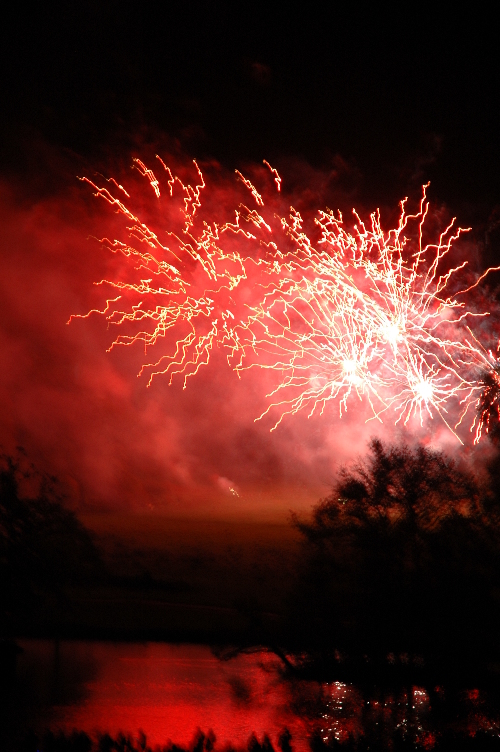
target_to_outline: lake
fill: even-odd
[[[260,738],[266,732],[274,743],[285,726],[291,731],[296,749],[306,750],[309,725],[294,712],[291,706],[289,688],[280,678],[278,658],[268,654],[241,655],[229,661],[220,661],[206,646],[151,643],[146,644],[75,641],[19,640],[22,649],[17,666],[18,713],[31,718],[40,731],[44,726],[71,731],[74,727],[90,734],[106,731],[114,735],[119,731],[135,733],[143,728],[150,744],[163,744],[169,739],[180,745],[188,745],[198,728],[205,732],[212,728],[219,744],[245,745],[252,731]]]
[[[229,743],[237,747],[245,747],[252,732],[261,740],[266,733],[275,747],[284,728],[291,732],[293,749],[302,752],[309,749],[309,739],[315,730],[325,741],[345,741],[350,737],[365,736],[383,745],[397,736],[411,739],[417,748],[434,749],[444,729],[471,738],[479,732],[499,740],[498,708],[493,706],[485,692],[472,687],[455,691],[445,687],[361,687],[337,681],[323,682],[283,679],[280,658],[264,651],[238,655],[230,660],[220,660],[208,647],[199,645],[156,643],[120,643],[81,641],[19,640],[22,649],[17,662],[15,688],[11,695],[10,723],[24,728],[29,724],[40,732],[44,729],[85,730],[90,736],[105,731],[114,736],[121,731],[136,736],[140,728],[144,731],[151,746],[165,744],[169,740],[181,746],[189,746],[198,728],[205,733],[212,729],[216,737],[216,747],[221,750]]]

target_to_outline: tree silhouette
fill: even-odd
[[[480,491],[473,476],[457,467],[457,463],[440,452],[421,446],[413,449],[404,444],[400,446],[386,446],[378,439],[372,439],[369,445],[370,452],[367,458],[360,460],[351,468],[342,468],[332,494],[318,504],[314,510],[312,523],[301,522],[296,519],[295,523],[309,540],[316,541],[330,537],[335,529],[349,530],[360,528],[374,530],[378,532],[399,531],[411,532],[436,530],[447,518],[459,515],[475,519],[482,518]]]
[[[372,439],[367,456],[352,467],[342,469],[331,494],[316,505],[310,522],[294,518],[294,523],[304,536],[305,546],[302,575],[294,598],[295,626],[301,640],[317,645],[384,652],[410,651],[436,655],[466,649],[472,655],[480,645],[484,646],[495,631],[496,581],[499,561],[498,524],[485,511],[485,495],[472,474],[442,453],[420,446],[413,448],[406,445],[387,446],[377,439]]]
[[[49,599],[60,603],[64,597],[63,587],[71,583],[87,581],[101,571],[100,556],[88,532],[77,519],[74,513],[64,507],[56,491],[56,479],[37,473],[32,467],[22,469],[20,460],[2,454],[0,458],[0,579],[2,583],[3,595],[0,605],[0,636],[6,636],[21,619],[31,619],[33,612]],[[22,492],[23,482],[36,487],[35,495],[26,497]]]

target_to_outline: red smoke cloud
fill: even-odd
[[[267,372],[245,371],[240,379],[228,366],[223,352],[214,350],[208,367],[203,367],[183,391],[181,377],[168,386],[168,379],[158,376],[147,389],[148,375],[135,378],[145,360],[140,343],[106,352],[118,332],[97,315],[65,325],[71,315],[101,308],[114,293],[92,283],[104,279],[125,278],[127,262],[120,256],[106,251],[94,238],[116,238],[123,229],[123,219],[74,177],[74,182],[55,194],[29,202],[5,182],[0,189],[0,211],[2,234],[0,290],[1,402],[0,443],[8,453],[21,445],[36,466],[61,478],[72,500],[82,507],[93,506],[157,510],[175,514],[259,513],[307,506],[329,491],[337,466],[363,452],[368,438],[373,434],[395,437],[394,426],[364,421],[370,416],[364,406],[351,399],[347,413],[340,421],[337,404],[328,404],[323,415],[307,418],[307,410],[284,420],[277,430],[270,434],[273,421],[253,422],[267,406],[265,395],[273,378]],[[332,208],[352,206],[353,196],[341,191],[350,178],[348,166],[339,161],[331,172],[315,171],[298,162],[290,171],[292,181],[302,174],[308,189],[299,186],[285,199],[301,211],[313,210],[338,200]],[[249,197],[216,163],[206,166],[217,191],[206,190],[204,205],[230,221],[234,220],[235,195]],[[153,193],[142,177],[125,169],[112,175],[118,182],[143,183],[142,211],[154,215]],[[412,434],[454,445],[444,426],[426,425],[422,430],[415,420],[409,424]],[[195,183],[194,166],[173,161],[171,170]]]

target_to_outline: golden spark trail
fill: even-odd
[[[233,290],[247,276],[243,262],[237,251],[226,253],[220,248],[219,239],[225,233],[247,237],[247,232],[239,226],[240,214],[236,213],[235,223],[204,225],[197,235],[192,232],[196,212],[200,205],[200,194],[205,182],[194,187],[186,185],[171,173],[164,163],[160,160],[169,175],[169,194],[172,195],[174,183],[178,183],[184,196],[181,211],[184,221],[182,237],[167,229],[164,233],[169,240],[169,246],[106,188],[100,187],[87,178],[81,179],[92,187],[96,196],[105,200],[127,221],[126,230],[130,242],[105,238],[100,241],[103,246],[114,253],[120,253],[129,260],[140,277],[139,281],[103,280],[97,284],[107,285],[139,299],[123,311],[118,304],[122,296],[108,300],[104,311],[91,310],[84,318],[94,312],[104,315],[109,323],[115,325],[140,325],[140,329],[128,334],[119,333],[109,348],[143,342],[145,351],[165,338],[171,330],[184,330],[184,336],[177,335],[172,349],[153,362],[143,366],[140,372],[151,369],[149,383],[156,374],[168,374],[171,380],[176,373],[183,374],[185,387],[187,378],[197,373],[201,365],[208,363],[213,346],[223,339],[228,346],[234,339],[232,323],[234,316],[230,309],[222,310],[216,304],[216,298],[221,299],[221,293]],[[135,160],[140,173],[149,181],[158,200],[160,195],[159,182],[140,160]],[[203,278],[201,290],[196,278],[197,274]]]
[[[200,167],[194,163],[200,181],[194,186],[183,183],[158,156],[167,180],[166,196],[162,195],[161,181],[139,158],[134,160],[134,168],[148,182],[165,217],[165,226],[154,230],[107,189],[86,178],[82,179],[124,219],[126,239],[101,239],[102,246],[125,257],[131,268],[120,279],[100,281],[121,293],[98,312],[110,323],[128,330],[119,333],[110,347],[141,342],[146,350],[163,342],[160,356],[140,369],[150,372],[149,384],[155,375],[182,376],[185,389],[187,379],[209,362],[214,346],[225,349],[228,363],[240,374],[252,368],[267,369],[275,380],[270,403],[257,420],[273,412],[276,416],[273,431],[287,414],[323,412],[327,403],[335,402],[342,416],[352,398],[368,402],[374,419],[392,414],[395,423],[437,416],[454,432],[470,413],[476,442],[488,427],[489,415],[484,393],[497,387],[495,407],[498,411],[498,362],[483,346],[471,327],[489,314],[479,311],[472,296],[488,271],[472,281],[465,271],[467,261],[452,267],[447,260],[464,230],[455,227],[454,219],[432,243],[425,242],[429,209],[425,185],[417,212],[407,213],[407,200],[401,201],[398,226],[385,233],[377,210],[366,224],[355,211],[353,226],[347,230],[341,214],[319,210],[315,219],[315,244],[305,230],[301,214],[291,207],[287,218],[265,208],[264,192],[237,170],[237,180],[249,193],[257,208],[251,209],[239,200],[232,222],[203,217],[202,192],[206,186]],[[282,178],[266,161],[278,194]],[[129,199],[133,190],[109,179]],[[468,295],[473,307],[468,309],[463,295]],[[492,383],[485,381],[485,374],[494,374]]]

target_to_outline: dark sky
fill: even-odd
[[[17,139],[36,131],[49,141],[89,156],[111,148],[118,136],[133,138],[138,129],[157,129],[179,138],[188,151],[217,158],[233,169],[244,160],[275,160],[288,154],[322,166],[336,154],[354,163],[362,173],[364,194],[379,202],[381,193],[396,197],[412,177],[432,179],[441,198],[465,211],[471,205],[483,216],[498,199],[500,167],[498,97],[500,74],[498,59],[498,13],[468,6],[447,12],[435,5],[398,7],[334,2],[290,8],[277,3],[103,2],[18,5],[3,17],[2,82],[3,159],[7,164],[18,163],[12,148]]]
[[[229,172],[266,159],[278,166],[291,194],[299,197],[307,188],[317,207],[335,202],[371,211],[377,206],[396,208],[403,195],[419,196],[421,184],[431,179],[431,198],[471,230],[482,263],[497,263],[500,256],[500,190],[498,16],[475,7],[442,13],[433,6],[381,7],[351,2],[301,5],[194,2],[102,2],[14,5],[2,18],[1,61],[0,165],[2,185],[2,270],[3,408],[1,446],[23,445],[38,464],[64,478],[81,502],[176,508],[180,514],[188,506],[246,505],[226,493],[229,486],[238,488],[248,507],[265,508],[273,497],[284,509],[326,493],[336,467],[354,445],[359,452],[372,429],[356,430],[355,420],[343,422],[340,448],[338,422],[308,423],[301,416],[277,437],[252,423],[256,411],[248,385],[223,389],[215,376],[203,375],[192,392],[169,392],[166,386],[148,392],[135,378],[138,363],[131,357],[104,353],[110,339],[100,321],[62,328],[70,314],[99,304],[92,282],[100,278],[106,263],[85,238],[99,230],[105,212],[83,194],[74,177],[91,168],[123,171],[132,158],[157,148],[218,164]]]

